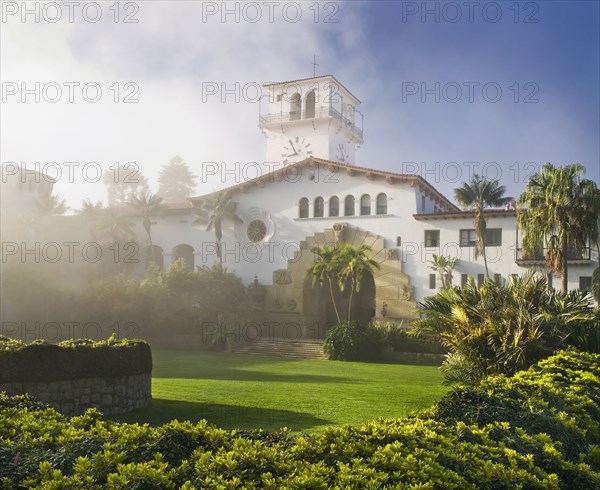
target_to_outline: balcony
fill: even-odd
[[[545,256],[547,252],[548,248],[538,249],[533,253],[525,256],[522,248],[516,248],[515,261],[520,265],[541,265],[545,263]],[[591,247],[586,247],[581,254],[576,254],[572,248],[567,254],[567,259],[568,263],[578,265],[576,264],[584,265],[589,264],[591,260]]]
[[[304,111],[295,111],[286,113],[270,114],[263,114],[259,115],[259,127],[263,128],[271,125],[296,121],[324,118],[332,118],[340,123],[347,128],[362,141],[363,135],[362,123],[359,128],[353,120],[342,114],[333,107],[327,107],[314,110]],[[362,116],[360,112],[356,111],[356,113]]]

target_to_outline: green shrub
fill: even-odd
[[[343,322],[337,324],[327,332],[324,342],[323,351],[333,360],[358,361],[376,360],[381,358],[383,346],[382,339],[382,334],[370,324],[366,326],[357,321]]]
[[[505,286],[487,279],[481,287],[477,287],[471,278],[463,288],[442,289],[436,295],[428,297],[418,304],[419,312],[424,316],[415,322],[414,335],[436,336],[450,353],[442,368],[448,382],[475,384],[488,375],[501,374],[511,375],[569,346],[592,352],[600,352],[600,315],[592,307],[591,296],[579,291],[574,291],[564,294],[548,288],[545,277],[528,273],[520,277],[512,277]]]
[[[528,370],[511,377],[501,375],[488,378],[477,388],[457,388],[429,411],[403,419],[377,420],[358,426],[327,427],[321,433],[293,436],[286,431],[273,434],[262,431],[225,431],[202,422],[196,424],[175,421],[160,427],[104,421],[94,409],[79,417],[67,418],[25,396],[9,397],[0,392],[0,484],[1,488],[122,489],[146,488],[219,489],[238,488],[251,489],[266,488],[347,489],[390,488],[497,489],[501,488],[587,490],[600,487],[600,356],[567,350],[540,362]]]
[[[389,349],[398,352],[421,353],[446,354],[448,350],[432,336],[430,337],[424,336],[420,339],[408,334],[410,333],[400,325],[393,322],[387,322],[375,321],[370,325],[379,332],[384,349]]]
[[[65,341],[57,344],[51,344],[40,340],[27,344],[20,341],[0,336],[0,383],[37,381],[38,382],[100,377],[115,377],[150,373],[152,369],[152,360],[150,346],[141,340],[117,340],[113,337],[105,341],[97,342],[85,339]]]

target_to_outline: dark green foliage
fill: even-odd
[[[83,378],[106,377],[115,377],[148,373],[152,371],[152,360],[150,347],[147,343],[139,340],[117,340],[113,338],[106,341],[95,342],[86,339],[65,341],[58,344],[50,344],[43,341],[37,341],[27,344],[0,336],[0,382],[27,382],[34,381],[41,382]]]
[[[600,316],[592,307],[589,296],[576,290],[563,294],[548,288],[545,277],[529,273],[520,278],[514,277],[504,286],[488,279],[479,289],[471,279],[463,288],[443,289],[434,296],[426,298],[418,305],[420,313],[426,315],[415,322],[414,335],[435,336],[451,351],[442,368],[448,382],[460,382],[466,384],[475,384],[488,375],[499,374],[513,374],[551,355],[559,349],[571,346],[590,352],[600,352]]]
[[[357,321],[343,322],[337,324],[327,332],[324,342],[324,352],[333,360],[358,361],[363,361],[380,359],[383,345],[381,332],[370,324],[366,326]]]
[[[118,489],[149,488],[217,489],[300,488],[313,489],[424,488],[456,489],[507,488],[589,490],[600,486],[600,357],[567,350],[511,377],[501,375],[489,378],[478,388],[456,389],[428,412],[405,419],[376,420],[358,427],[348,426],[326,428],[322,433],[294,436],[285,431],[272,434],[264,431],[225,431],[201,422],[197,424],[173,422],[158,428],[104,421],[94,409],[70,420],[49,408],[40,410],[39,405],[26,397],[8,397],[0,392],[0,484],[5,488]]]
[[[339,323],[327,332],[324,342],[324,351],[331,360],[364,361],[383,360],[391,357],[386,354],[391,352],[428,353],[443,354],[448,351],[434,338],[416,338],[410,335],[399,326],[390,322],[375,322],[365,325],[357,321]]]
[[[443,346],[435,336],[428,336],[424,335],[418,338],[408,333],[409,332],[393,322],[384,322],[376,321],[371,324],[380,334],[383,343],[384,349],[388,349],[396,352],[421,353],[446,354],[449,350]]]

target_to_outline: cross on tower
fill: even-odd
[[[316,63],[316,55],[313,55],[313,63],[312,61],[313,69],[313,77],[316,77],[316,67],[320,65]]]

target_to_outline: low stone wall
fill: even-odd
[[[47,382],[22,382],[0,383],[0,390],[12,395],[28,393],[35,398],[51,406],[65,415],[69,416],[80,415],[88,408],[96,408],[105,415],[119,414],[146,407],[151,399],[151,373],[108,378],[97,377],[93,378],[85,378]]]

